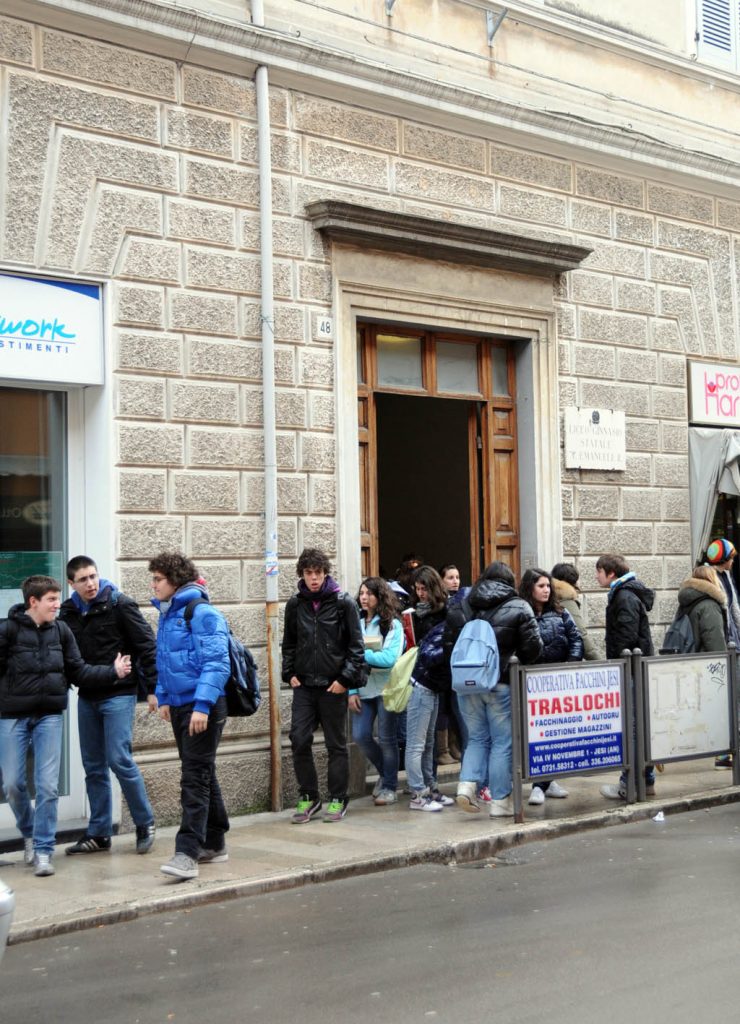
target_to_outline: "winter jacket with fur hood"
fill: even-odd
[[[582,606],[583,596],[581,592],[571,584],[553,577],[552,586],[558,602],[563,609],[569,612],[574,621],[583,641],[583,659],[589,661],[599,660],[599,655],[586,627],[583,615]]]
[[[726,650],[727,600],[723,588],[714,586],[710,581],[691,577],[683,582],[679,591],[678,598],[679,608],[689,616],[697,652],[721,652]]]

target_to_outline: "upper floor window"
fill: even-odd
[[[700,59],[731,69],[740,70],[740,0],[698,0],[698,32],[697,51]]]

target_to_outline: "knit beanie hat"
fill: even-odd
[[[711,565],[716,565],[727,561],[736,554],[736,550],[733,544],[729,541],[723,538],[718,538],[710,543],[707,549],[707,554],[706,561]]]

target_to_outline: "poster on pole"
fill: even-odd
[[[647,730],[646,755],[648,760],[665,761],[722,753],[730,749],[732,741],[729,654],[714,653],[673,657],[663,657],[642,660],[647,710]]]
[[[583,663],[556,665],[524,670],[526,705],[525,751],[524,765],[528,778],[599,770],[622,766],[624,762],[624,665],[620,663]]]

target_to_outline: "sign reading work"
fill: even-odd
[[[724,364],[689,361],[690,408],[690,422],[698,424],[736,427],[740,426],[740,366],[736,364]]]
[[[619,663],[588,666],[585,662],[573,667],[562,666],[525,670],[527,717],[525,766],[530,779],[551,774],[599,769],[623,765],[623,666]]]
[[[26,381],[86,385],[103,383],[103,344],[100,285],[41,278],[31,278],[0,274],[0,378]]]
[[[714,653],[644,660],[642,664],[647,695],[647,755],[649,760],[664,761],[719,753],[729,750],[732,742],[729,655]]]
[[[571,407],[565,409],[565,464],[567,468],[597,469],[604,470],[624,470],[626,466],[626,428],[624,411],[587,409]]]

